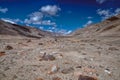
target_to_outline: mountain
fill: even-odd
[[[18,36],[30,37],[35,38],[39,38],[47,36],[53,36],[53,33],[45,31],[31,27],[18,25],[19,24],[14,24],[10,23],[0,20],[0,33],[1,35],[5,35]]]
[[[82,29],[79,29],[74,32],[71,34],[72,36],[83,37],[120,37],[120,13],[119,15],[111,17],[99,23],[88,26]]]

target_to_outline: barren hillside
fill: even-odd
[[[0,35],[5,35],[18,36],[28,37],[39,38],[46,36],[53,36],[53,34],[49,32],[34,28],[33,27],[23,26],[15,24],[10,24],[12,23],[5,22],[1,20],[0,21]]]
[[[120,37],[120,15],[116,15],[118,16],[114,16],[106,20],[99,23],[88,26],[82,29],[76,31],[72,33],[73,36],[88,37],[96,37],[94,36],[98,37],[99,36],[100,37],[101,36],[105,37],[103,36],[109,36],[107,37],[111,36],[116,37],[114,36],[119,37]]]

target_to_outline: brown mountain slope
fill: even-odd
[[[46,36],[53,36],[53,34],[49,32],[41,30],[31,27],[23,26],[15,24],[8,23],[1,20],[0,21],[0,35],[6,35],[19,36],[31,37],[36,38],[40,38]]]
[[[101,22],[101,23],[91,25],[86,27],[82,29],[80,29],[72,33],[72,36],[87,37],[93,37],[97,36],[95,37],[102,36],[104,37],[105,36],[111,37],[110,36],[116,37],[120,37],[120,14],[116,16],[114,16],[106,20]]]

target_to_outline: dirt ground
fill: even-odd
[[[93,77],[96,80],[120,80],[120,47],[119,42],[113,41],[107,42],[106,40],[108,39],[101,39],[103,38],[98,39],[94,39],[74,38],[71,37],[67,38],[43,38],[39,39],[25,38],[17,37],[19,38],[10,37],[6,37],[0,36],[0,80],[93,80],[93,79],[80,79],[79,76],[82,75]]]

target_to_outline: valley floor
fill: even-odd
[[[102,42],[102,39],[96,40],[98,39],[90,39],[69,38],[49,38],[34,39],[12,38],[8,37],[6,38],[0,37],[0,80],[86,80],[84,79],[80,79],[78,75],[89,76],[95,78],[94,80],[119,80],[120,78],[120,48],[119,43],[114,44],[105,42]]]

